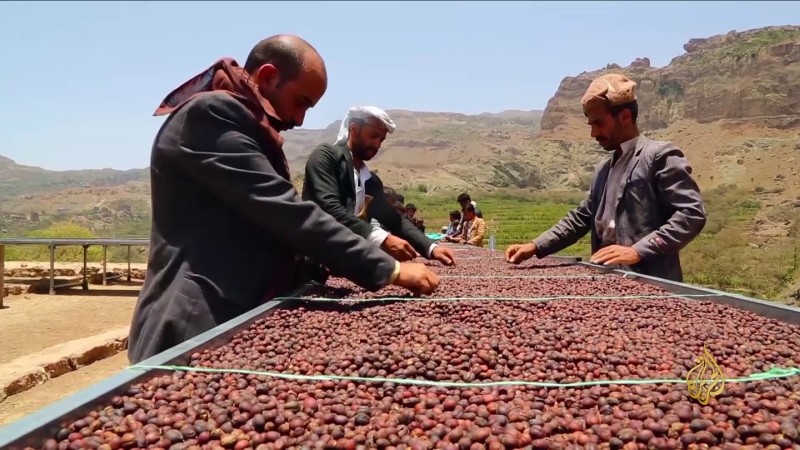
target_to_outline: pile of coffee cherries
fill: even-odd
[[[188,365],[196,369],[223,369],[219,372],[177,371],[141,382],[82,417],[68,423],[40,448],[50,449],[326,449],[710,449],[800,449],[800,376],[745,382],[725,382],[723,391],[703,405],[688,395],[687,384],[657,380],[684,380],[707,348],[717,364],[705,375],[729,380],[768,370],[772,366],[800,368],[800,327],[699,298],[680,298],[659,288],[583,266],[545,259],[510,267],[499,255],[482,250],[459,251],[460,261],[454,268],[428,263],[443,277],[437,293],[417,299],[394,287],[370,293],[345,280],[333,278],[324,287],[253,322],[223,345],[193,353]],[[656,380],[637,385],[624,380]]]

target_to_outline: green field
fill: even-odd
[[[772,239],[755,245],[749,235],[753,220],[762,207],[752,193],[742,191],[732,186],[722,186],[704,194],[709,219],[703,233],[682,251],[682,264],[687,282],[768,299],[784,298],[788,295],[787,289],[795,282],[800,264],[800,236],[796,212],[790,219],[795,223],[788,237]],[[583,193],[536,193],[522,198],[517,195],[499,194],[470,194],[483,212],[490,233],[495,235],[498,248],[504,248],[510,244],[530,241],[558,221],[583,198]],[[437,232],[448,222],[448,211],[459,208],[456,199],[458,192],[447,195],[405,191],[405,199],[417,206],[429,232]],[[590,256],[589,239],[587,235],[576,244],[559,254],[563,255]]]
[[[787,212],[785,219],[794,223],[788,236],[775,238],[756,243],[751,237],[751,229],[755,215],[763,208],[754,194],[728,185],[704,193],[709,217],[708,223],[703,233],[682,252],[682,261],[687,282],[769,299],[787,298],[793,294],[790,288],[796,283],[800,261],[800,240],[797,213]],[[471,193],[482,211],[490,233],[495,235],[497,246],[500,250],[513,243],[528,242],[553,225],[581,200],[584,194],[557,192],[525,194],[512,192],[487,194]],[[149,220],[134,223],[116,224],[107,229],[93,231],[81,226],[68,223],[52,223],[39,230],[29,230],[23,234],[39,237],[95,237],[149,236]],[[448,211],[458,208],[456,199],[458,192],[429,194],[418,190],[402,191],[407,202],[416,204],[429,232],[438,232],[448,221]],[[6,258],[10,260],[47,261],[47,249],[42,247],[13,246],[6,249]],[[560,253],[564,255],[590,256],[589,239],[587,235],[576,244]],[[81,248],[65,248],[58,249],[58,261],[82,261]],[[111,247],[109,251],[110,261],[124,262],[125,249]],[[143,249],[135,249],[133,261],[145,261],[146,255]],[[90,250],[89,259],[95,262],[100,260],[101,252],[98,248]]]
[[[497,248],[502,249],[511,244],[529,242],[540,234],[548,229],[579,203],[582,198],[581,193],[554,193],[552,194],[531,195],[525,198],[499,195],[476,195],[475,199],[486,223],[489,235],[495,235]],[[414,203],[418,209],[418,215],[425,219],[426,232],[439,232],[442,226],[446,226],[449,220],[449,212],[460,208],[455,200],[457,193],[448,197],[443,195],[428,195],[411,192],[404,194],[407,203]],[[561,252],[562,255],[590,256],[589,236],[588,235],[573,246]]]

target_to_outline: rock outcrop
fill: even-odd
[[[547,105],[541,124],[542,130],[554,130],[560,126],[583,120],[579,101],[592,79],[606,72],[624,73],[637,82],[640,107],[640,125],[645,129],[662,129],[679,120],[688,119],[704,123],[725,119],[766,119],[800,115],[800,68],[800,27],[796,26],[764,28],[742,32],[733,32],[704,39],[692,39],[684,45],[686,53],[673,59],[670,64],[662,68],[652,68],[648,58],[638,58],[625,69],[611,63],[603,69],[565,78]],[[777,127],[790,126],[790,121],[771,121]]]

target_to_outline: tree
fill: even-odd
[[[92,238],[96,237],[91,230],[81,225],[70,222],[57,222],[43,229],[33,231],[26,237],[37,239],[51,239]],[[49,261],[49,248],[45,245],[37,245],[33,246],[9,246],[6,251],[6,259],[20,261]],[[83,250],[81,246],[61,246],[56,248],[56,259],[60,261],[79,262],[83,261]],[[87,254],[88,260],[93,262],[102,261],[102,248],[98,246],[88,247]]]

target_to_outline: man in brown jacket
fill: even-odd
[[[464,222],[461,233],[453,237],[449,236],[445,237],[447,241],[470,245],[479,247],[483,247],[487,231],[484,219],[477,217],[475,206],[471,204],[467,204],[463,210],[463,214]]]
[[[679,252],[701,232],[706,222],[706,213],[697,184],[691,174],[692,170],[681,151],[671,142],[654,141],[640,135],[636,123],[638,112],[635,83],[621,74],[608,74],[598,78],[591,83],[581,101],[593,138],[605,149],[613,153],[613,157],[598,166],[588,196],[562,220],[531,243],[512,245],[506,251],[506,261],[517,264],[534,256],[542,258],[568,247],[591,231],[592,263],[618,265],[636,272],[676,281],[683,281]]]

